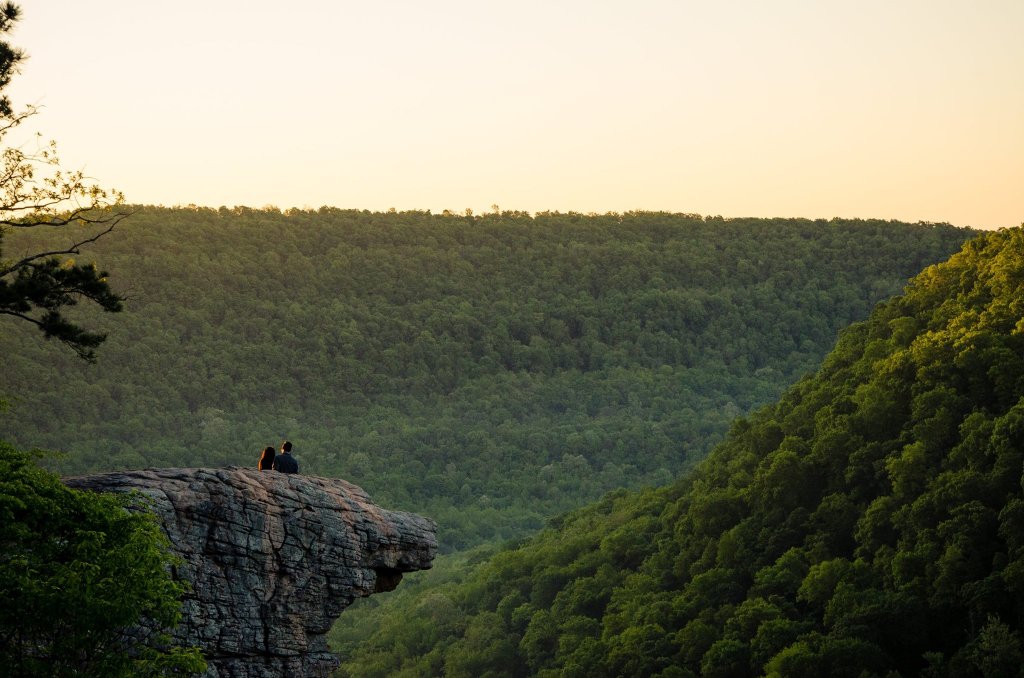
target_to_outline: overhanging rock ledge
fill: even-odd
[[[356,598],[395,588],[404,572],[428,569],[437,552],[436,523],[422,516],[384,509],[374,504],[361,488],[342,480],[233,467],[213,469],[197,468],[150,469],[65,478],[65,483],[73,488],[113,492],[137,491],[150,498],[175,551],[182,560],[174,575],[191,583],[192,591],[185,597],[182,624],[173,632],[177,643],[201,647],[210,665],[205,678],[262,678],[327,676],[338,662],[328,651],[325,635],[336,618]]]

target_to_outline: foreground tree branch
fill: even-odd
[[[88,362],[95,361],[94,349],[105,340],[105,335],[87,330],[69,319],[64,312],[85,298],[109,313],[121,311],[123,298],[111,290],[107,282],[107,273],[90,264],[78,264],[74,259],[84,247],[109,234],[129,214],[120,209],[124,199],[120,192],[101,188],[80,171],[62,170],[55,142],[42,143],[39,135],[34,150],[7,145],[9,136],[38,111],[34,106],[15,113],[6,95],[0,98],[0,269],[0,313],[35,325],[45,337],[60,340]],[[12,231],[44,227],[53,234],[38,251],[26,253],[19,258],[8,260],[3,257],[4,236]],[[7,85],[25,54],[0,38],[0,92]],[[19,14],[18,6],[5,2],[0,8],[0,37],[10,31]]]

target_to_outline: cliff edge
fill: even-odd
[[[437,550],[435,522],[417,515],[383,509],[374,504],[361,488],[341,480],[231,467],[214,469],[154,469],[65,478],[69,487],[98,491],[138,491],[150,499],[181,562],[174,575],[191,583],[192,591],[185,597],[182,623],[174,633],[176,642],[201,647],[209,664],[206,678],[266,678],[284,676],[327,676],[338,662],[328,651],[325,636],[333,622],[355,598],[394,589],[404,573],[429,568]]]

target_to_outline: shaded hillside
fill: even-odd
[[[612,488],[666,484],[719,440],[734,417],[770,400],[819,362],[840,328],[867,315],[874,303],[897,292],[912,274],[956,250],[971,233],[950,227],[867,221],[727,220],[658,213],[593,216],[507,212],[479,217],[325,209],[310,211],[142,208],[87,253],[109,270],[114,288],[128,295],[126,312],[89,321],[111,331],[95,367],[8,323],[0,340],[5,362],[0,392],[13,399],[14,409],[0,417],[0,435],[24,447],[39,446],[68,451],[62,471],[77,473],[146,466],[255,464],[260,448],[291,438],[305,473],[345,477],[365,487],[374,498],[437,518],[444,549],[536,529],[546,517],[595,499]],[[17,254],[33,234],[9,234],[4,251]]]
[[[335,637],[348,647],[361,640],[345,668],[351,675],[546,676],[1020,676],[1024,595],[1024,231],[1017,229],[980,236],[946,263],[925,269],[901,296],[877,308],[869,319],[846,330],[818,373],[789,389],[779,402],[735,423],[725,441],[694,471],[670,487],[638,493],[619,492],[569,516],[525,545],[507,550],[426,593],[431,597],[391,607],[375,636],[362,640],[358,617],[343,618]]]

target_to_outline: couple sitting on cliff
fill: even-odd
[[[282,444],[280,454],[275,456],[275,452],[274,448],[269,446],[265,448],[259,460],[258,465],[258,470],[273,470],[284,473],[293,474],[298,472],[298,464],[296,459],[291,455],[292,443],[287,440]]]

